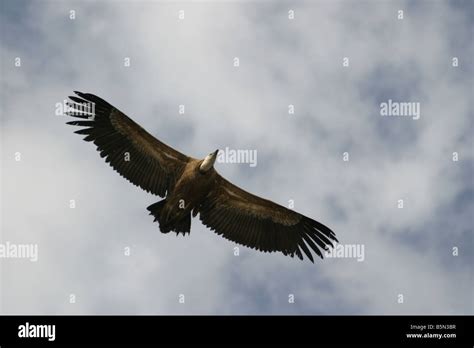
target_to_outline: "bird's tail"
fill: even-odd
[[[160,229],[163,233],[164,232],[161,228],[162,225],[161,220],[161,213],[164,206],[166,202],[166,199],[161,200],[147,207],[147,210],[151,213],[149,214],[154,216],[154,222],[158,221],[158,222],[160,225]],[[170,231],[166,231],[165,233],[169,232]]]
[[[150,211],[150,215],[154,215],[154,222],[158,221],[161,233],[168,233],[173,230],[177,234],[182,233],[184,236],[186,233],[190,234],[191,220],[191,214],[188,214],[177,221],[170,220],[165,217],[163,217],[162,212],[164,206],[166,202],[166,198],[147,207],[147,210]]]

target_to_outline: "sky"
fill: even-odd
[[[473,281],[473,220],[474,213],[473,160],[473,4],[469,1],[331,1],[262,2],[252,1],[217,2],[103,1],[1,1],[1,50],[1,243],[37,245],[38,259],[0,257],[0,314],[474,314]],[[258,163],[215,163],[217,171],[240,187],[312,217],[334,230],[341,245],[363,247],[364,259],[346,256],[310,262],[240,247],[208,230],[194,217],[189,237],[162,234],[145,207],[161,199],[145,192],[124,180],[103,161],[91,143],[84,142],[55,110],[75,90],[96,94],[107,100],[165,143],[192,157],[202,158],[215,149],[247,149],[258,152]],[[382,116],[381,104],[391,102],[419,107],[420,115]]]

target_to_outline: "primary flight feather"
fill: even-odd
[[[93,94],[76,92],[76,96],[70,96],[69,109],[65,114],[80,119],[66,123],[71,125],[87,127],[74,132],[86,136],[83,140],[95,143],[101,156],[122,176],[139,187],[165,199],[146,207],[158,222],[161,232],[190,233],[191,225],[191,217],[198,214],[202,223],[218,234],[234,242],[265,252],[279,251],[288,256],[296,256],[303,260],[303,253],[314,263],[312,252],[323,258],[322,250],[327,250],[337,240],[333,231],[321,223],[280,205],[247,192],[231,183],[218,174],[214,167],[218,149],[200,160],[187,156],[161,142],[123,113],[107,102]]]

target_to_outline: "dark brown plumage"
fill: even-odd
[[[218,151],[209,154],[204,160],[193,159],[177,151],[158,140],[123,113],[102,99],[92,94],[76,92],[77,96],[71,96],[70,110],[65,114],[81,119],[66,124],[87,127],[74,132],[86,136],[84,140],[93,142],[102,156],[120,175],[146,191],[165,198],[147,208],[159,223],[161,232],[190,233],[191,223],[191,215],[199,215],[202,223],[224,237],[237,243],[266,252],[280,251],[285,255],[296,256],[303,260],[303,253],[313,262],[312,251],[322,258],[322,250],[326,250],[336,239],[334,232],[322,224],[294,211],[245,191],[234,185],[219,175],[213,166]]]

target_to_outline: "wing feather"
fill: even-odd
[[[324,225],[292,210],[286,208],[273,202],[251,194],[236,186],[217,174],[214,187],[199,208],[200,218],[203,223],[220,235],[237,243],[266,252],[281,252],[286,255],[303,259],[303,254],[314,263],[313,253],[323,258],[322,250],[327,250],[337,240],[334,232]]]
[[[70,96],[71,102],[67,104],[71,108],[65,115],[81,119],[66,123],[70,125],[87,127],[74,132],[86,136],[84,140],[95,144],[102,157],[122,176],[132,183],[151,193],[164,197],[168,192],[173,190],[176,181],[181,175],[187,163],[191,158],[166,145],[154,137],[123,113],[101,98],[89,93],[75,92],[77,96]]]

